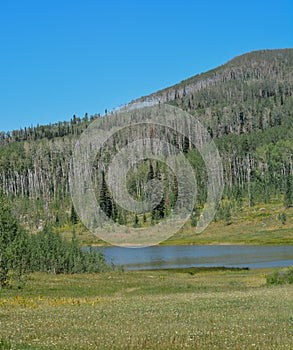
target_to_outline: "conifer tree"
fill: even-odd
[[[288,208],[292,205],[293,199],[293,193],[292,184],[292,180],[290,175],[287,175],[286,180],[285,186],[284,201],[284,205],[287,209]]]
[[[79,219],[78,220],[78,216],[76,212],[73,204],[72,203],[70,217],[70,221],[73,225],[77,224]]]
[[[4,287],[9,281],[9,271],[11,270],[16,273],[20,277],[25,271],[27,267],[27,250],[28,246],[27,241],[27,237],[24,231],[20,229],[20,228],[16,219],[13,215],[7,197],[0,193],[0,287]]]
[[[111,218],[113,214],[113,209],[112,200],[106,183],[104,170],[102,173],[102,177],[100,193],[99,200],[100,198],[100,206],[101,208],[108,217]]]
[[[193,211],[191,217],[191,226],[194,227],[197,225],[196,213],[197,212]]]

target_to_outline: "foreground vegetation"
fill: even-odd
[[[36,234],[30,234],[20,227],[18,221],[12,214],[12,210],[7,197],[0,192],[0,289],[9,284],[12,279],[16,279],[20,285],[23,281],[22,276],[29,272],[44,272],[56,274],[65,273],[76,273],[95,272],[95,273],[112,269],[107,263],[103,254],[91,248],[86,251],[79,246],[74,232],[70,242],[63,237],[51,227],[47,226],[40,232]]]
[[[292,332],[293,322],[293,285],[267,285],[265,276],[272,270],[190,271],[160,271],[113,272],[97,274],[51,275],[36,273],[29,276],[25,288],[21,291],[15,288],[0,290],[0,349],[163,349],[291,349],[293,338]]]

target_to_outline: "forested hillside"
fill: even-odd
[[[134,101],[129,104],[150,101],[175,105],[195,116],[205,125],[218,146],[223,161],[225,186],[224,197],[217,219],[227,219],[227,206],[251,206],[277,200],[287,207],[292,206],[293,199],[293,49],[252,52],[238,57],[215,69],[193,77],[174,86]],[[86,115],[81,118],[75,116],[68,122],[61,122],[51,125],[31,127],[6,133],[0,133],[0,183],[3,190],[13,201],[15,214],[20,218],[21,223],[33,230],[40,229],[46,221],[61,226],[69,222],[75,224],[78,220],[71,203],[69,187],[69,173],[74,142],[91,121],[103,117],[99,115],[91,116]],[[97,194],[103,209],[116,220],[122,223],[130,222],[135,225],[150,223],[167,214],[176,198],[164,196],[164,201],[148,216],[129,215],[115,206],[108,192],[102,177],[97,185]],[[129,179],[129,187],[134,196],[141,199],[145,196],[143,182],[159,176],[174,181],[172,173],[164,177],[165,167],[157,162],[146,162],[133,172]],[[205,170],[198,154],[185,139],[172,135],[174,142],[198,168],[199,183],[205,184]],[[205,200],[205,186],[199,186],[198,210]],[[110,112],[107,117],[111,118],[116,112]]]

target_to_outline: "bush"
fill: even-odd
[[[87,273],[85,272],[95,273],[108,271],[114,268],[107,263],[103,253],[92,248],[85,250],[80,247],[76,239],[75,232],[73,232],[73,236],[71,242],[62,237],[59,233],[54,231],[52,227],[46,226],[41,233],[31,236],[29,267],[30,272],[44,272],[57,274],[64,273]]]
[[[22,277],[27,273],[32,272],[44,272],[57,274],[64,273],[96,273],[113,270],[113,266],[107,263],[103,252],[91,248],[87,250],[82,249],[79,245],[74,231],[71,242],[67,240],[58,233],[54,231],[53,227],[47,226],[39,233],[30,235],[24,230],[20,226],[17,220],[12,214],[11,207],[7,197],[0,192],[0,289],[6,286],[13,280],[17,280],[19,288],[23,281]],[[0,348],[4,346],[2,341]]]
[[[275,285],[288,284],[293,284],[293,266],[289,268],[284,270],[282,270],[284,269],[275,271],[272,273],[267,275],[266,278],[266,283],[270,285],[275,284]]]
[[[0,340],[0,350],[11,350],[12,348],[12,347],[11,343],[6,340],[2,338]]]

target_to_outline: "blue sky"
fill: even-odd
[[[0,130],[10,130],[32,125],[53,123],[59,121],[68,120],[75,114],[82,118],[87,111],[89,115],[104,112],[105,108],[111,109],[138,97],[145,95],[222,64],[240,54],[254,50],[293,47],[293,4],[291,0],[268,1],[258,0],[236,1],[156,0],[106,0],[102,1],[94,0],[36,0],[1,0],[0,5]]]

